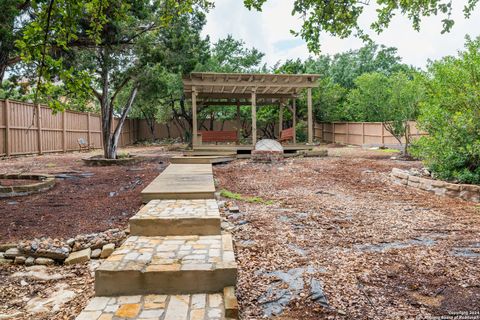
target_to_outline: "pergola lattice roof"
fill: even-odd
[[[214,99],[249,99],[253,90],[258,98],[294,98],[301,89],[317,87],[317,82],[320,76],[315,74],[269,74],[247,73],[213,73],[194,72],[183,78],[185,96],[189,97],[193,91],[196,91],[199,98]]]

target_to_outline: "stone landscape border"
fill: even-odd
[[[95,156],[88,158],[83,158],[84,163],[88,165],[89,166],[98,166],[129,165],[136,164],[138,163],[146,160],[146,158],[144,157],[139,156],[135,155],[130,155],[130,157],[121,158],[115,159],[108,159],[104,158],[101,156]]]
[[[30,173],[26,174],[10,173],[0,174],[0,179],[21,179],[37,181],[34,183],[24,185],[0,186],[0,197],[7,197],[28,195],[36,192],[40,192],[48,190],[52,188],[55,184],[55,177],[51,175],[47,174],[40,174]]]
[[[396,168],[392,168],[391,176],[394,182],[423,190],[442,196],[446,196],[454,198],[458,198],[469,201],[476,202],[480,202],[480,186],[475,185],[450,183],[444,181],[431,179],[418,176],[411,174],[409,171]]]

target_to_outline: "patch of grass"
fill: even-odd
[[[400,152],[399,150],[395,149],[390,149],[388,148],[384,149],[381,148],[377,150],[382,152],[389,153],[396,153]]]
[[[225,198],[241,201],[252,203],[258,203],[267,205],[271,205],[275,202],[272,200],[266,200],[260,197],[246,197],[238,193],[236,193],[223,189],[220,191],[220,195]]]
[[[56,164],[52,163],[48,163],[45,165],[47,168],[51,168],[56,167]]]
[[[131,157],[129,153],[125,152],[121,152],[117,153],[117,159],[124,159],[129,158]]]

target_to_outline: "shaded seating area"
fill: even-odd
[[[247,73],[225,73],[193,72],[183,78],[184,92],[187,99],[191,101],[192,113],[192,141],[193,149],[199,149],[209,143],[228,142],[234,142],[238,144],[241,126],[240,108],[248,105],[251,109],[251,145],[243,145],[244,148],[253,149],[258,139],[257,128],[257,110],[263,106],[278,106],[279,110],[278,129],[280,141],[284,142],[291,141],[294,146],[297,142],[295,129],[297,121],[296,102],[302,90],[306,90],[307,110],[307,144],[313,144],[313,131],[312,88],[316,87],[320,75],[312,74],[269,74]],[[236,131],[198,131],[198,109],[208,106],[236,106],[237,110],[236,123]],[[283,119],[284,107],[292,113],[292,127],[283,129]]]
[[[292,127],[281,131],[279,141],[282,143],[288,141],[292,141],[294,140],[295,132],[294,128]]]
[[[199,138],[199,143],[203,143],[205,142],[209,143],[213,142],[216,144],[219,142],[223,143],[234,142],[237,144],[239,143],[238,135],[237,131],[231,131],[209,130],[203,130],[198,132],[198,134],[197,138]]]

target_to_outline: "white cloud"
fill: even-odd
[[[204,34],[209,35],[214,42],[231,34],[238,39],[243,39],[247,45],[255,47],[266,54],[265,60],[270,66],[280,60],[303,58],[310,56],[305,41],[296,38],[290,33],[290,29],[299,30],[302,22],[300,18],[291,16],[293,0],[269,0],[264,7],[262,12],[248,11],[243,5],[243,0],[216,0],[214,9],[207,15],[207,24],[204,30]],[[452,16],[456,23],[451,33],[445,34],[440,33],[442,26],[440,17],[432,17],[424,18],[420,32],[415,32],[407,18],[399,16],[395,17],[388,29],[379,35],[371,34],[373,39],[378,43],[399,48],[398,52],[404,62],[420,67],[424,67],[429,59],[437,59],[447,55],[455,55],[457,51],[463,48],[465,34],[469,34],[473,37],[479,36],[480,7],[476,10],[469,20],[465,20],[462,12],[463,4],[468,0],[457,0],[453,6],[454,11]],[[327,36],[322,36],[322,52],[332,54],[339,53],[351,49],[356,49],[362,46],[362,41],[353,37],[343,40]],[[361,18],[361,25],[366,28],[375,18],[375,7],[370,6]]]

